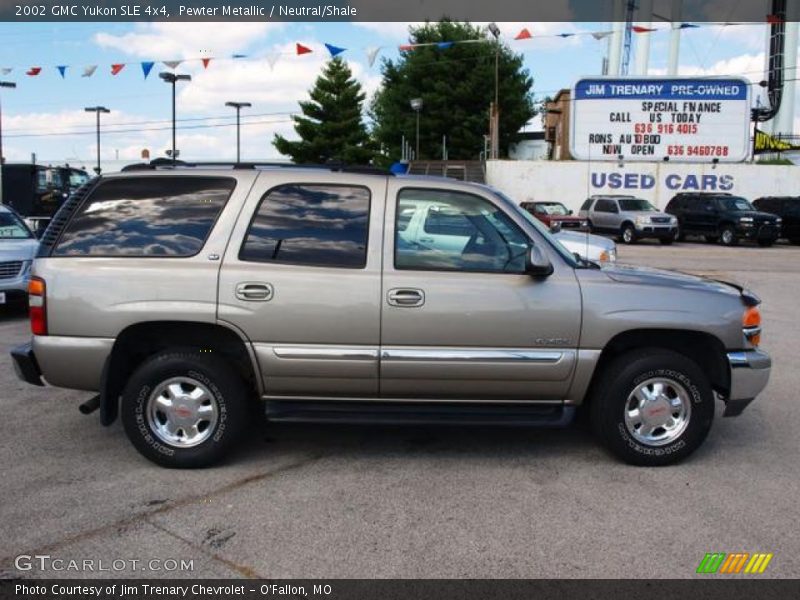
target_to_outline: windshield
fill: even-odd
[[[27,239],[33,237],[33,235],[27,226],[16,214],[5,211],[0,211],[0,239]]]
[[[70,188],[77,188],[81,186],[88,181],[89,181],[89,177],[87,173],[83,171],[71,170],[69,176],[69,184]]]
[[[746,211],[755,210],[752,206],[746,199],[739,197],[728,197],[726,198],[720,198],[719,201],[720,205],[723,210],[736,211]]]
[[[658,211],[655,207],[647,201],[643,199],[633,198],[635,199],[623,199],[619,200],[619,206],[622,211]]]
[[[569,215],[569,211],[563,204],[559,203],[550,203],[546,204],[542,203],[541,204],[537,204],[537,208],[544,214],[554,216],[565,216]]]
[[[534,227],[568,263],[573,268],[580,266],[573,254],[567,249],[551,234],[546,226],[538,219],[526,210],[522,209],[519,204],[498,190],[486,185],[497,196],[503,200],[509,205],[514,207],[523,217],[526,221]]]

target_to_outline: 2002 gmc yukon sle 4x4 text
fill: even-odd
[[[772,361],[758,348],[761,325],[755,295],[729,284],[671,272],[627,267],[600,267],[566,252],[537,220],[493,188],[437,178],[388,176],[356,169],[261,166],[156,168],[145,166],[95,179],[67,201],[43,237],[30,286],[32,342],[11,352],[20,377],[29,382],[97,392],[82,408],[87,412],[99,406],[102,424],[109,425],[120,413],[127,436],[144,456],[166,467],[196,467],[218,461],[241,437],[256,408],[272,420],[477,423],[550,426],[567,424],[578,406],[587,405],[598,436],[621,459],[639,465],[663,465],[684,458],[701,444],[712,425],[716,396],[725,401],[727,415],[737,415],[766,386]],[[409,229],[414,212],[426,210],[424,223]]]

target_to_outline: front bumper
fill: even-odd
[[[677,230],[675,226],[670,225],[648,224],[643,225],[635,225],[636,233],[638,237],[651,237],[661,239],[670,239],[674,238]]]
[[[31,341],[25,344],[14,348],[11,351],[15,371],[19,379],[33,385],[44,386],[41,376],[41,371],[34,355]]]
[[[771,369],[771,359],[768,354],[760,350],[730,352],[727,355],[731,373],[730,386],[724,416],[738,416],[747,406],[767,385]]]
[[[781,236],[781,230],[779,226],[770,224],[759,224],[747,226],[740,224],[737,228],[740,235],[746,239],[750,240],[767,241],[776,241]]]

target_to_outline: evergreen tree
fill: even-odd
[[[367,130],[362,120],[362,107],[365,97],[359,82],[353,79],[351,70],[345,61],[337,57],[328,62],[309,93],[310,99],[299,103],[303,115],[293,115],[294,129],[301,140],[291,141],[275,134],[273,144],[280,153],[289,156],[295,163],[323,163],[331,160],[354,164],[368,164],[374,156]]]
[[[487,38],[486,29],[469,24],[443,20],[410,29],[410,44],[430,44],[405,51],[397,61],[385,60],[382,67],[382,87],[373,100],[370,113],[374,124],[373,135],[383,147],[389,149],[388,161],[399,159],[402,136],[415,146],[416,115],[409,105],[411,98],[423,98],[423,106],[420,116],[420,159],[437,159],[441,157],[442,136],[446,134],[449,159],[476,159],[484,148],[484,137],[489,131],[489,108],[495,97],[495,51],[499,50],[500,153],[505,154],[510,143],[516,141],[519,130],[535,116],[532,93],[533,80],[523,66],[523,56],[514,54],[504,43],[498,47],[491,38],[484,42],[450,45],[449,42]]]

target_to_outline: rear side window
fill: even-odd
[[[588,198],[582,205],[580,209],[582,211],[589,210],[593,200],[592,198]]]
[[[615,212],[615,205],[613,201],[605,199],[601,199],[597,201],[594,211],[599,212],[610,213]]]
[[[239,254],[240,261],[272,262],[313,266],[351,268],[362,268],[366,266],[370,197],[369,189],[363,187],[317,184],[289,184],[274,188],[262,198]]]
[[[164,176],[111,179],[100,183],[71,219],[61,236],[53,252],[53,256],[76,256],[187,257],[197,254],[202,248],[214,224],[236,185],[233,178]]]

